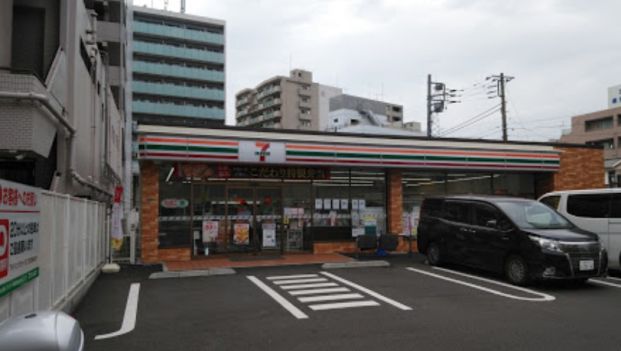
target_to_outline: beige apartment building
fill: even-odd
[[[236,124],[240,126],[266,128],[278,128],[293,129],[316,130],[319,122],[318,97],[318,84],[312,81],[312,72],[296,69],[291,71],[289,77],[281,76],[275,76],[260,83],[256,88],[241,90],[236,96]]]
[[[605,168],[608,175],[606,181],[609,186],[621,186],[621,106],[608,109],[572,117],[572,124],[570,132],[561,136],[560,142],[571,143],[584,143],[590,145],[598,145],[604,147]]]

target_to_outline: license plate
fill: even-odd
[[[579,267],[580,271],[584,271],[593,270],[594,268],[594,260],[580,260],[579,263]]]

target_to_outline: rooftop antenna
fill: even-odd
[[[182,14],[185,13],[185,0],[181,0],[180,10],[180,14],[181,12]]]

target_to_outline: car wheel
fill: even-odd
[[[506,261],[505,266],[505,274],[508,281],[513,284],[518,285],[527,285],[529,282],[529,276],[528,267],[524,259],[516,255],[514,255],[509,257]]]
[[[432,242],[428,245],[426,254],[428,263],[433,266],[439,266],[442,262],[440,247],[437,243]]]

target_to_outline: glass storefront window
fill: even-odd
[[[192,231],[194,240],[195,254],[200,255],[207,255],[220,252],[224,252],[226,248],[226,224],[225,220],[226,208],[225,188],[224,184],[219,184],[193,184],[192,189],[192,198],[193,218]]]
[[[159,231],[158,235],[159,243],[159,248],[190,247],[192,239],[191,234],[190,182],[184,179],[173,176],[174,168],[170,165],[163,165],[160,169],[159,196]]]
[[[283,214],[288,222],[288,227],[286,232],[285,245],[285,249],[289,251],[294,250],[310,249],[312,244],[312,240],[310,232],[311,222],[311,212],[313,208],[311,201],[311,181],[297,181],[285,180],[283,186]]]
[[[535,183],[534,174],[494,174],[493,181],[494,195],[502,195],[513,196],[536,199],[535,188]]]
[[[352,235],[378,235],[386,234],[386,180],[384,171],[368,170],[361,170],[351,169],[351,209]]]
[[[445,173],[409,172],[402,172],[402,192],[403,196],[402,225],[404,235],[416,235],[416,230],[418,222],[422,200],[427,196],[440,195],[444,195],[446,191]]]
[[[493,175],[489,173],[452,173],[450,171],[447,175],[447,194],[456,195],[462,194],[485,195],[492,194],[492,179]]]
[[[312,184],[313,202],[313,240],[330,240],[351,238],[350,228],[351,224],[351,216],[349,210],[350,189],[349,186],[349,169],[331,169],[329,179],[321,180],[314,180]]]

